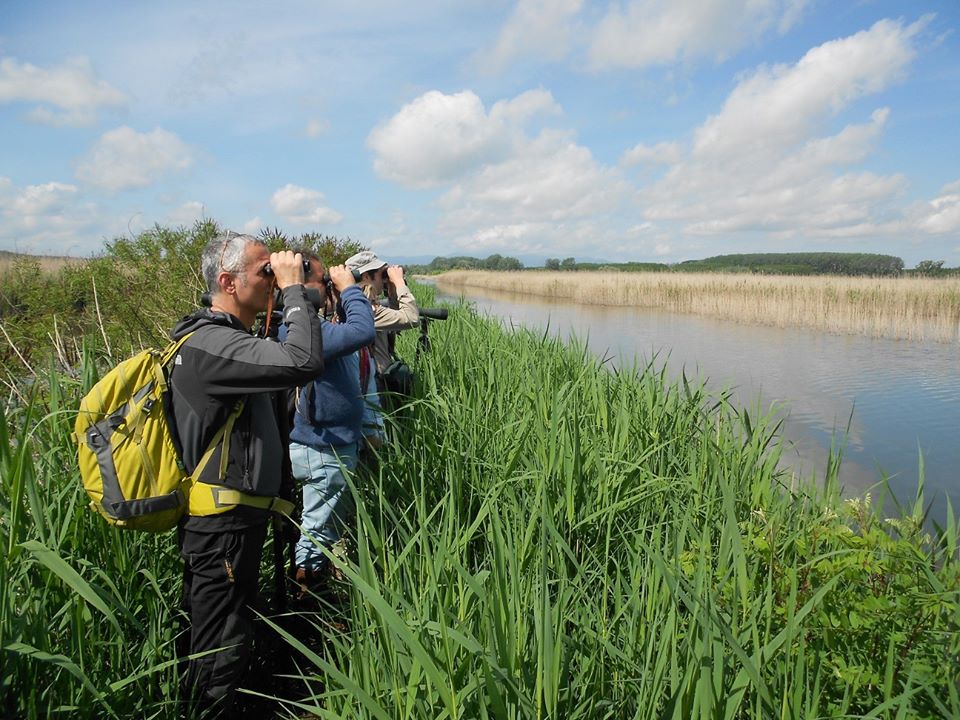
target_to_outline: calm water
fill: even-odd
[[[790,446],[786,454],[790,466],[807,477],[822,477],[830,442],[840,442],[849,423],[840,478],[847,496],[865,493],[886,475],[896,496],[911,503],[917,486],[921,451],[923,456],[926,500],[933,503],[930,518],[942,523],[946,515],[944,498],[948,496],[955,510],[960,506],[960,345],[887,340],[822,334],[806,330],[759,327],[644,309],[603,307],[549,302],[531,296],[471,289],[463,295],[481,312],[502,319],[505,324],[549,330],[564,338],[574,335],[586,340],[591,350],[616,365],[646,364],[652,357],[673,376],[704,377],[711,388],[732,390],[735,404],[749,408],[778,409],[786,417],[783,434]],[[456,301],[462,292],[438,285],[439,299]]]

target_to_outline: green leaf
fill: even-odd
[[[32,540],[20,544],[20,547],[29,552],[45,567],[55,574],[70,588],[90,605],[100,611],[113,626],[118,634],[122,633],[120,626],[113,612],[103,599],[90,584],[85,581],[79,573],[61,557],[53,551],[38,541]]]

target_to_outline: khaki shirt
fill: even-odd
[[[377,332],[372,354],[376,363],[378,372],[383,372],[393,360],[390,353],[390,337],[399,331],[418,326],[420,320],[419,315],[419,310],[414,297],[408,287],[404,286],[398,293],[396,299],[390,298],[391,307],[381,305],[377,299],[371,299],[373,305],[374,325]]]

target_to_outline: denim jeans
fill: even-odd
[[[302,483],[303,503],[302,523],[307,534],[302,534],[296,546],[296,562],[298,566],[316,570],[323,568],[327,561],[314,541],[328,549],[339,540],[352,506],[352,500],[346,481],[357,465],[357,444],[328,446],[321,450],[291,442],[290,454],[293,476]]]

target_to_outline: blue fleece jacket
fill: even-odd
[[[346,319],[341,323],[321,322],[323,348],[324,370],[314,381],[301,389],[293,428],[290,434],[290,441],[320,449],[325,446],[350,444],[359,440],[365,403],[361,393],[357,350],[372,343],[375,337],[375,332],[371,305],[358,286],[350,286],[341,295],[341,306]]]

